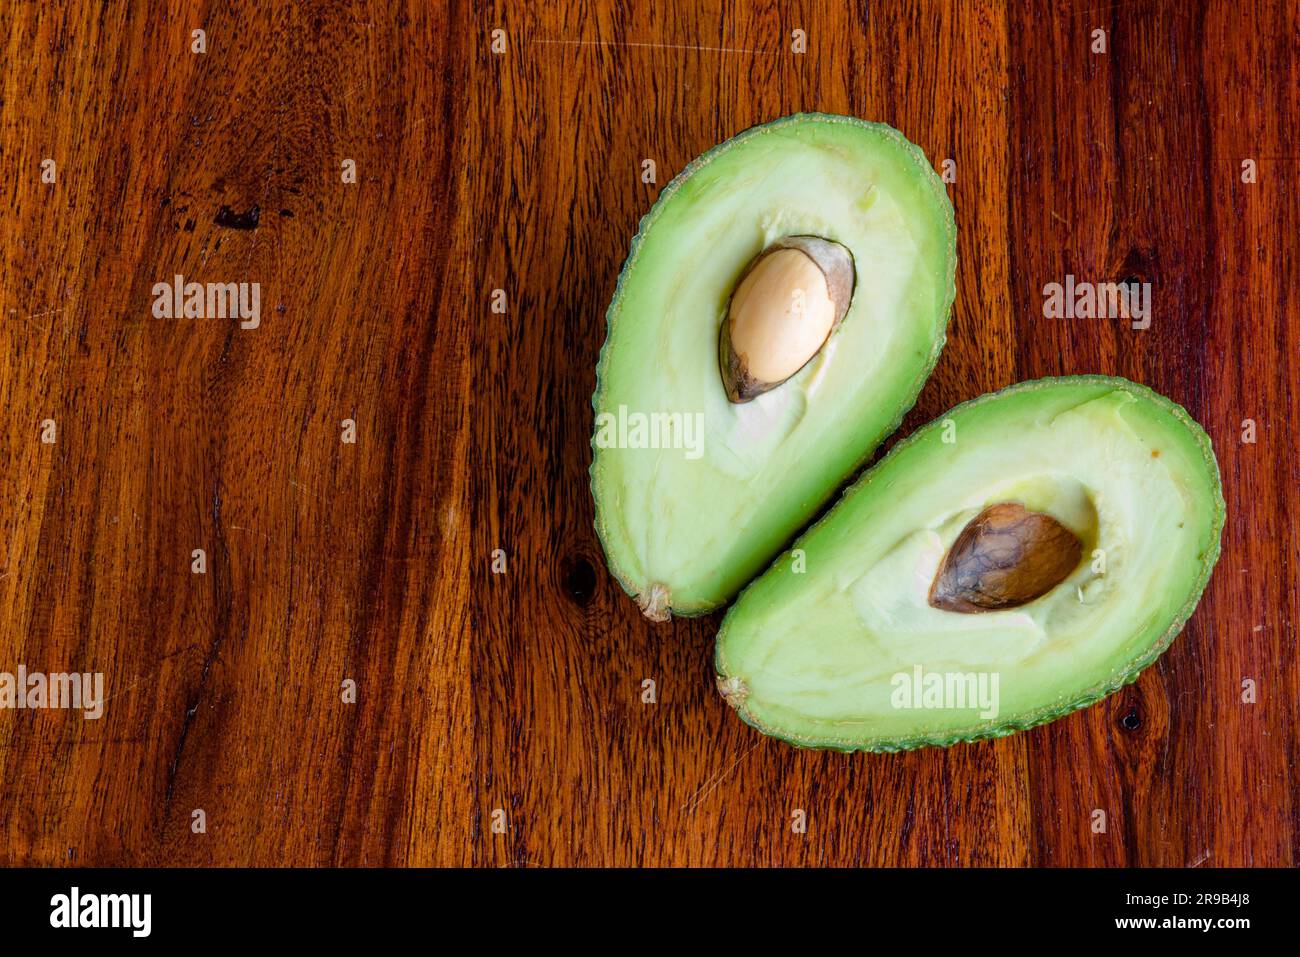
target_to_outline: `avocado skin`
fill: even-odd
[[[729,149],[752,137],[802,122],[830,122],[854,125],[873,130],[896,142],[917,164],[946,214],[947,244],[952,251],[944,284],[948,305],[948,322],[951,318],[951,304],[955,297],[955,277],[957,264],[955,215],[947,190],[922,150],[892,126],[843,115],[814,112],[803,112],[788,115],[749,128],[714,146],[694,159],[673,178],[639,222],[627,256],[617,278],[614,295],[606,312],[606,335],[596,367],[596,386],[591,402],[594,418],[601,410],[608,349],[623,297],[625,280],[635,265],[643,238],[654,224],[663,205],[693,174]],[[589,484],[596,504],[594,526],[602,546],[606,566],[624,592],[635,599],[639,597],[637,586],[619,565],[607,544],[607,535],[596,490],[597,468],[595,434],[590,441],[593,459],[589,469]],[[946,342],[948,326],[945,322],[923,367],[919,372],[896,418],[883,434],[881,441],[894,433],[912,407],[933,370]],[[667,610],[672,616],[692,618],[710,614],[721,606],[679,607],[670,603]],[[877,444],[866,451],[841,481],[856,473],[876,452]],[[838,487],[830,491],[819,505],[835,497]],[[791,528],[792,540],[799,531]]]
[[[838,751],[842,753],[861,751],[884,753],[912,750],[924,747],[947,747],[955,744],[1002,737],[1045,724],[1093,704],[1137,680],[1143,670],[1155,662],[1179,634],[1199,603],[1219,556],[1226,511],[1220,472],[1210,439],[1201,426],[1181,405],[1149,388],[1118,376],[1079,375],[1028,380],[963,402],[898,442],[884,458],[841,494],[841,498],[868,482],[893,456],[931,432],[942,427],[943,421],[954,413],[1014,393],[1027,392],[1062,384],[1099,385],[1126,391],[1163,408],[1188,428],[1199,446],[1208,475],[1213,475],[1215,498],[1212,544],[1201,559],[1200,574],[1187,600],[1163,634],[1143,651],[1118,678],[1085,690],[1066,704],[1044,709],[991,726],[987,724],[941,736],[921,735],[859,743],[801,737],[766,726],[746,710],[743,693],[726,699],[742,721],[764,734],[800,748]],[[720,652],[730,610],[715,639],[715,671],[719,688],[730,679]],[[833,508],[800,535],[800,539],[833,516]],[[783,559],[788,550],[774,560],[769,570]],[[756,577],[741,594],[751,588]]]

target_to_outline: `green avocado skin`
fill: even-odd
[[[619,318],[625,283],[636,263],[640,246],[664,205],[699,170],[717,156],[750,138],[784,126],[810,122],[828,122],[849,124],[873,130],[898,144],[927,175],[934,200],[944,211],[948,247],[950,252],[944,286],[946,301],[944,321],[939,328],[932,347],[893,420],[881,434],[879,441],[864,449],[854,467],[845,473],[819,504],[830,500],[844,481],[861,469],[882,441],[894,433],[912,407],[933,370],[946,342],[947,327],[956,290],[955,279],[957,263],[955,213],[945,187],[922,150],[892,126],[843,115],[814,112],[802,112],[781,117],[749,128],[714,146],[694,159],[673,178],[640,221],[617,279],[614,295],[606,313],[606,336],[597,362],[596,385],[591,402],[594,416],[602,410],[605,379],[613,330]],[[639,588],[611,548],[597,485],[599,463],[594,435],[591,441],[593,457],[589,470],[589,484],[596,504],[594,526],[602,545],[607,567],[624,592],[634,598],[639,598]],[[669,609],[672,616],[692,618],[707,615],[717,610],[720,605],[682,606],[671,604]],[[797,526],[790,529],[791,538],[799,531]]]
[[[1025,381],[962,403],[897,443],[886,456],[843,493],[841,501],[869,482],[892,458],[933,431],[942,428],[944,420],[958,412],[1009,395],[1066,384],[1103,385],[1128,392],[1167,411],[1187,428],[1199,447],[1207,476],[1212,476],[1215,500],[1211,544],[1201,559],[1199,576],[1187,599],[1165,631],[1112,680],[1085,690],[1068,702],[991,725],[985,724],[945,735],[921,735],[861,743],[803,738],[766,725],[747,710],[743,701],[728,696],[726,685],[730,677],[722,655],[723,639],[731,617],[744,591],[726,614],[715,642],[715,672],[719,690],[745,723],[765,734],[801,748],[851,752],[896,752],[928,747],[946,747],[959,743],[1002,737],[1050,722],[1095,703],[1134,681],[1170,646],[1196,608],[1219,557],[1226,510],[1217,460],[1208,435],[1182,406],[1144,386],[1119,377],[1080,375]],[[790,547],[795,548],[814,529],[835,519],[836,508],[831,509]],[[777,558],[769,569],[774,568],[788,556],[789,550]],[[752,580],[746,591],[763,576]]]

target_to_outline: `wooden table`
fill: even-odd
[[[982,4],[796,3],[497,3],[267,7],[260,3],[4,5],[0,140],[4,217],[0,240],[0,670],[102,671],[107,699],[100,720],[60,710],[0,711],[0,861],[11,864],[940,865],[1294,865],[1299,858],[1297,614],[1300,224],[1300,9],[1289,3],[1080,3],[1075,10]],[[889,756],[799,752],[743,727],[712,688],[711,643],[719,618],[651,625],[605,572],[587,481],[594,367],[617,274],[640,216],[690,158],[749,125],[802,109],[849,113],[895,124],[938,165],[954,159],[960,264],[947,350],[898,436],[973,395],[1038,375],[1112,372],[1147,384],[1185,405],[1214,438],[1229,506],[1222,558],[1200,609],[1169,652],[1132,687],[1058,723],[996,742]],[[1065,278],[1151,282],[1153,324],[1043,318],[1043,286]],[[220,318],[155,318],[155,284],[258,282],[258,327]]]

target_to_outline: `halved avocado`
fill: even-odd
[[[954,290],[955,223],[945,188],[922,153],[891,127],[825,114],[798,114],[750,129],[697,158],[669,185],[640,224],[607,315],[607,335],[597,372],[591,480],[598,530],[611,571],[651,619],[700,614],[726,603],[763,567],[898,424],[931,371],[944,342]],[[737,285],[768,251],[785,250],[785,260],[760,290],[790,274],[813,278],[808,301],[821,302],[828,332],[807,361],[780,382],[754,384],[727,338],[729,311]],[[763,319],[749,326],[766,336]]]
[[[748,724],[797,745],[845,750],[891,751],[1005,735],[1064,716],[1130,683],[1168,647],[1196,606],[1218,556],[1225,508],[1210,439],[1183,408],[1144,387],[1120,378],[1083,376],[1029,381],[964,403],[901,442],[739,597],[717,635],[715,665],[719,690]]]

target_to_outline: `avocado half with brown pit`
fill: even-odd
[[[739,597],[721,624],[715,658],[719,690],[744,720],[765,732],[803,746],[889,751],[1003,735],[1061,717],[1130,683],[1168,647],[1194,609],[1217,560],[1225,511],[1216,461],[1207,435],[1179,405],[1123,378],[1081,376],[1024,383],[962,405],[905,439],[845,493],[841,500]]]
[[[611,572],[652,620],[705,613],[730,601],[784,546],[895,427],[915,400],[943,345],[954,290],[955,226],[946,190],[924,155],[893,128],[848,117],[801,113],[742,133],[695,160],[668,186],[641,223],[607,314],[607,336],[598,364],[591,476],[597,527]]]

